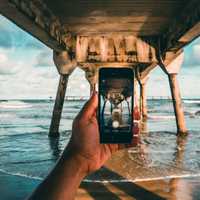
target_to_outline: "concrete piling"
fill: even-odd
[[[58,86],[57,93],[53,110],[53,114],[52,116],[50,128],[49,132],[49,136],[58,137],[59,135],[59,128],[62,112],[65,96],[67,86],[69,75],[60,75],[59,85]]]
[[[53,110],[53,113],[50,126],[49,135],[50,136],[54,137],[58,137],[59,135],[59,128],[62,112],[65,96],[68,80],[70,75],[73,71],[76,68],[77,64],[76,60],[69,55],[67,51],[59,51],[61,52],[54,51],[53,54],[53,58],[54,62],[59,74],[60,74],[60,78],[58,87],[57,92],[56,98]]]
[[[176,119],[177,131],[179,133],[186,133],[187,131],[185,123],[184,112],[183,108],[180,94],[180,90],[177,78],[177,74],[169,74],[168,76],[169,82],[172,98],[174,110],[175,115]]]
[[[174,60],[166,65],[162,59],[160,52],[158,58],[160,67],[168,77],[171,93],[173,104],[176,121],[177,130],[177,134],[187,133],[186,125],[185,122],[184,111],[183,109],[179,86],[177,76],[179,72],[183,62],[184,58],[184,54],[182,51]]]
[[[146,88],[146,83],[141,83],[140,86],[140,107],[142,119],[145,120],[147,119],[147,103]]]
[[[96,68],[96,67],[91,65],[87,71],[85,71],[85,77],[87,80],[90,86],[90,96],[96,88],[95,87],[98,82],[98,72]]]

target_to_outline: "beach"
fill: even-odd
[[[148,199],[157,200],[167,199],[174,200],[185,200],[200,199],[200,177],[194,177],[192,178],[174,178],[155,180],[150,181],[128,182],[117,182],[111,183],[95,182],[83,182],[77,192],[76,199],[79,200],[90,200],[95,199],[99,200],[103,199],[108,200],[116,200],[120,199],[129,200],[141,200],[150,200]],[[16,175],[10,175],[0,172],[0,191],[2,200],[21,200],[27,198],[31,193],[37,186],[41,181],[31,178],[24,177]]]
[[[196,99],[187,99],[183,100],[188,131],[188,135],[176,136],[176,127],[172,104],[171,100],[157,99],[153,100],[148,100],[149,116],[148,120],[141,125],[142,132],[137,139],[137,146],[132,148],[115,153],[99,171],[86,177],[80,187],[77,194],[77,199],[179,199],[200,199],[200,130],[200,117],[198,113],[200,109],[200,100]],[[8,200],[23,199],[29,195],[51,170],[67,144],[71,135],[71,125],[74,118],[86,101],[65,101],[65,104],[60,129],[60,138],[56,139],[49,139],[48,133],[52,110],[54,102],[50,100],[5,100],[0,102],[0,146],[1,150],[0,155],[0,191],[2,200]]]

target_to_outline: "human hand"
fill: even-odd
[[[72,132],[72,136],[69,143],[54,168],[29,198],[31,200],[40,199],[57,200],[66,199],[70,200],[74,199],[77,190],[83,178],[88,174],[100,168],[111,155],[113,153],[119,149],[124,148],[124,145],[112,144],[100,144],[100,139],[98,123],[97,119],[96,112],[98,105],[98,98],[96,93],[94,93],[89,101],[85,105],[81,111],[74,120],[73,125]]]
[[[93,94],[89,101],[88,101],[80,112],[74,120],[73,125],[72,132],[72,136],[68,146],[67,145],[67,150],[72,152],[73,155],[84,163],[86,174],[90,173],[99,169],[112,154],[118,150],[127,147],[131,147],[132,144],[126,145],[126,146],[122,144],[100,144],[100,137],[97,117],[96,114],[97,109],[98,105],[98,97],[97,93],[93,93]]]
[[[113,153],[119,149],[119,146],[116,144],[100,144],[100,139],[98,123],[96,113],[98,105],[98,98],[97,93],[94,93],[89,101],[88,101],[80,112],[74,120],[73,125],[72,131],[72,135],[71,139],[67,148],[69,151],[73,151],[73,155],[77,157],[83,161],[86,169],[87,174],[96,170],[100,168],[111,155]]]

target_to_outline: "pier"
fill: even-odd
[[[168,78],[169,82],[169,89],[171,92],[176,120],[177,126],[177,133],[186,133],[187,130],[184,118],[184,113],[181,101],[181,96],[177,77],[182,65],[184,53],[183,48],[200,35],[200,5],[199,0],[192,0],[188,1],[184,0],[124,0],[120,0],[116,1],[112,0],[88,0],[84,1],[78,0],[74,1],[70,0],[65,1],[43,0],[1,0],[0,5],[0,13],[45,44],[53,50],[53,59],[60,77],[49,133],[50,136],[59,136],[59,127],[67,86],[67,80],[75,68],[78,67],[85,71],[85,77],[89,81],[91,92],[98,79],[98,69],[101,67],[128,67],[134,69],[136,76],[135,78],[138,83],[139,97],[141,117],[147,118],[146,87],[148,83],[147,78],[155,67],[161,67]]]

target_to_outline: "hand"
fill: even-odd
[[[76,191],[80,184],[83,178],[88,174],[100,168],[111,155],[113,153],[119,149],[124,148],[125,145],[111,144],[100,144],[99,128],[96,115],[96,111],[98,106],[98,98],[96,93],[94,93],[90,100],[87,102],[81,111],[77,116],[73,122],[72,135],[71,139],[64,152],[52,171],[50,173],[38,187],[35,191],[29,198],[29,200],[43,199],[54,200],[60,200],[64,199],[73,200],[76,194]]]
[[[111,155],[112,153],[116,151],[120,148],[118,144],[100,144],[100,139],[98,123],[96,113],[98,105],[98,97],[96,93],[94,93],[91,98],[85,105],[81,111],[77,116],[73,122],[72,135],[69,145],[67,146],[67,150],[73,152],[72,154],[80,159],[84,162],[85,168],[87,174],[96,170],[100,168]]]

